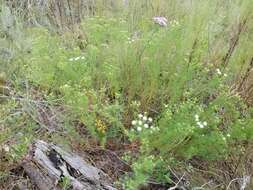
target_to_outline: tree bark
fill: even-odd
[[[24,170],[26,175],[29,177],[31,182],[35,186],[40,190],[58,190],[62,189],[60,185],[64,179],[68,180],[70,189],[77,190],[116,190],[109,182],[105,173],[98,169],[85,162],[82,158],[75,154],[67,152],[55,145],[44,142],[39,140],[33,145],[22,166]]]

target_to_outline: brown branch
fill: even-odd
[[[253,57],[252,57],[248,68],[239,85],[237,89],[237,91],[241,91],[242,89],[243,84],[245,83],[248,78],[250,74],[250,72],[253,67]]]
[[[234,51],[239,42],[240,36],[242,32],[245,28],[247,22],[247,18],[246,18],[240,23],[239,24],[237,33],[232,40],[232,43],[231,43],[227,53],[226,54],[223,59],[223,64],[224,68],[227,67],[227,66]]]

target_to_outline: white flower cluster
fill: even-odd
[[[164,17],[159,16],[155,16],[154,18],[153,16],[153,21],[157,24],[158,24],[163,27],[166,27],[167,25],[168,20]]]
[[[177,20],[174,20],[170,21],[170,23],[171,27],[175,27],[180,25],[180,24]]]
[[[228,133],[226,136],[229,138],[232,136]],[[226,137],[224,136],[221,138],[225,141],[226,141]]]
[[[199,115],[196,114],[195,116],[195,120],[197,124],[197,125],[199,128],[203,128],[207,126],[207,122],[205,121],[203,122],[199,120]]]
[[[142,114],[138,114],[138,120],[134,120],[133,119],[132,124],[136,129],[139,133],[140,132],[146,129],[151,129],[152,133],[154,131],[159,131],[159,128],[158,127],[154,127],[152,124],[153,120],[151,117],[147,117],[145,113],[144,115]]]
[[[69,59],[69,61],[73,61],[84,60],[86,58],[83,56],[77,56],[79,57],[74,57]]]
[[[136,41],[135,40],[135,39],[128,37],[128,41],[126,41],[130,44]]]
[[[218,68],[217,67],[216,72],[217,74],[221,76],[222,74],[221,70]],[[225,77],[227,77],[227,74],[225,73],[222,75]]]
[[[3,148],[4,151],[6,152],[10,152],[10,147],[8,145],[4,145]]]

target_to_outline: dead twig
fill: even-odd
[[[174,189],[178,188],[179,185],[183,179],[185,175],[185,173],[184,173],[175,185],[175,186],[172,187],[167,190],[176,190]]]

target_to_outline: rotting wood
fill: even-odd
[[[58,146],[39,140],[40,141],[35,142],[30,151],[27,157],[24,161],[22,166],[26,174],[30,179],[33,184],[40,190],[57,190],[61,189],[60,185],[62,180],[65,178],[68,179],[70,187],[69,189],[78,190],[117,190],[111,186],[105,173],[84,161],[81,157],[77,155],[72,153],[68,153]]]

